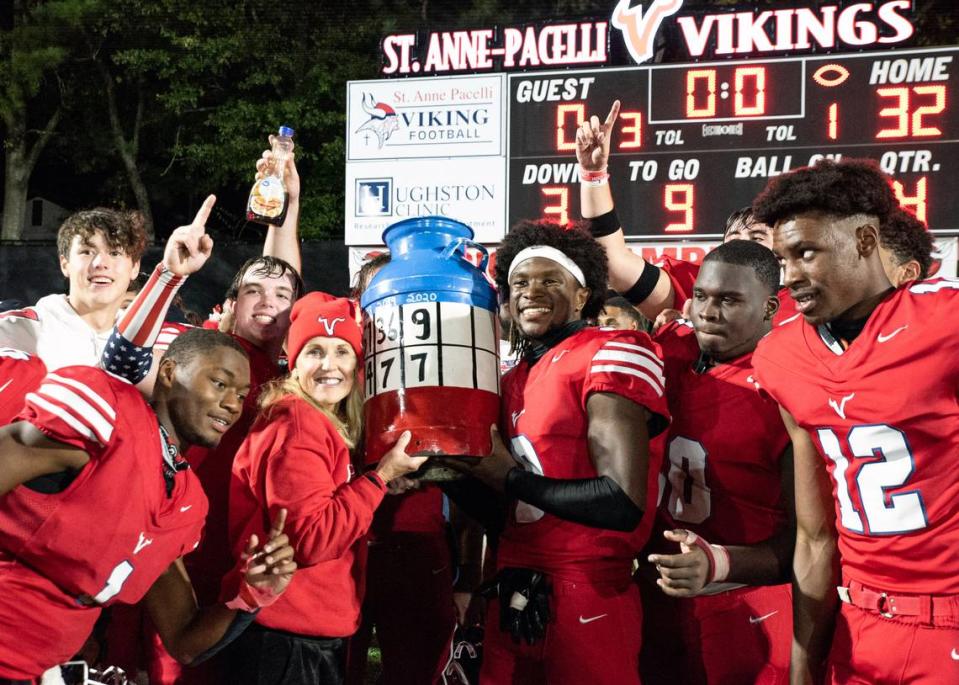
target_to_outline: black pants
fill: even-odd
[[[345,670],[345,638],[316,638],[270,629],[254,623],[228,647],[229,657],[223,661],[230,663],[231,685],[343,685]]]

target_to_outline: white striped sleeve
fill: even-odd
[[[657,397],[662,397],[664,393],[665,381],[662,362],[651,349],[638,345],[612,340],[605,343],[592,358],[590,369],[590,376],[603,374],[627,376],[639,379],[647,384]]]
[[[117,417],[115,408],[103,396],[103,392],[80,380],[57,373],[47,374],[38,390],[26,396],[26,405],[35,412],[38,425],[46,430],[53,438],[72,443],[77,441],[97,443],[102,446],[108,445],[112,437]]]

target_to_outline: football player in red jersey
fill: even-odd
[[[504,376],[500,431],[493,431],[493,454],[464,469],[514,501],[496,552],[498,602],[489,604],[481,680],[496,683],[638,683],[638,656],[641,639],[641,612],[638,590],[630,578],[632,560],[648,535],[652,516],[646,517],[649,437],[664,429],[668,419],[661,362],[656,347],[643,332],[589,328],[585,320],[598,315],[606,294],[606,260],[602,248],[581,228],[564,231],[556,225],[542,222],[514,226],[497,252],[496,281],[520,335],[522,361]]]
[[[284,515],[279,516],[263,547],[252,537],[232,584],[236,599],[199,611],[181,557],[197,544],[207,510],[206,497],[178,451],[192,444],[215,445],[238,416],[250,383],[245,353],[232,339],[214,332],[196,330],[178,338],[163,360],[151,408],[130,383],[92,367],[65,367],[47,375],[38,389],[26,396],[26,404],[17,421],[0,429],[0,681],[36,679],[46,669],[70,658],[83,644],[102,608],[116,602],[135,603],[143,598],[170,651],[187,664],[208,657],[235,637],[251,621],[255,608],[272,602],[287,585],[294,569],[293,552],[282,532]]]
[[[868,160],[823,161],[773,179],[755,202],[756,215],[774,226],[775,250],[784,261],[786,280],[803,318],[775,328],[753,354],[758,383],[779,403],[794,449],[797,531],[794,558],[794,632],[791,675],[793,683],[959,683],[959,474],[953,466],[959,448],[959,409],[956,402],[959,350],[952,322],[959,300],[959,283],[944,279],[891,286],[879,255],[880,229],[898,207],[887,176]]]
[[[251,386],[240,417],[215,448],[194,446],[185,454],[209,499],[209,513],[205,534],[198,548],[185,559],[201,604],[216,602],[220,591],[220,579],[234,564],[227,533],[227,499],[233,459],[255,418],[258,388],[279,375],[278,360],[289,323],[289,309],[305,287],[298,272],[299,248],[296,240],[295,213],[287,213],[286,233],[275,233],[275,227],[269,228],[265,248],[289,257],[293,264],[274,256],[253,257],[240,267],[226,295],[232,304],[233,338],[247,351]],[[132,381],[145,393],[152,387],[160,354],[159,339],[175,337],[183,327],[162,326],[168,306],[189,275],[200,269],[210,257],[214,245],[204,229],[216,197],[209,196],[191,224],[177,228],[168,240],[163,259],[116,327],[101,361],[103,367]],[[158,685],[173,683],[210,684],[223,679],[216,671],[222,659],[209,660],[202,668],[182,670],[176,661],[163,652],[159,639],[154,636],[154,655],[150,661],[151,680]],[[111,648],[124,642],[112,627],[107,641]],[[139,622],[137,615],[112,622],[111,626]],[[137,652],[136,645],[126,644],[123,653]],[[131,660],[119,656],[116,661],[131,667]],[[295,167],[290,160],[286,175],[295,174]],[[257,164],[261,172],[268,153]],[[295,191],[300,187],[297,177]]]
[[[625,241],[625,236],[615,210],[606,170],[609,156],[612,131],[621,105],[617,99],[603,123],[594,115],[582,124],[576,134],[576,149],[581,178],[581,210],[584,218],[589,220],[590,232],[606,250],[609,260],[609,285],[634,303],[649,320],[654,321],[664,309],[682,309],[684,303],[691,297],[692,287],[699,269],[699,264],[664,257],[661,268],[651,264],[630,250]],[[768,227],[753,220],[749,213],[740,210],[730,216],[726,226],[724,241],[738,238],[753,240],[771,248],[772,243]]]
[[[654,440],[653,447],[665,453],[659,480],[664,484],[657,519],[658,531],[650,542],[648,560],[658,569],[657,582],[665,596],[649,583],[642,582],[646,627],[642,660],[643,683],[784,683],[788,680],[791,627],[791,605],[788,581],[794,531],[791,520],[792,468],[788,436],[779,419],[778,405],[758,390],[752,376],[752,354],[759,340],[769,332],[777,309],[780,269],[773,252],[755,242],[732,240],[706,255],[693,291],[690,321],[673,322],[659,330],[654,339],[663,351],[668,403],[673,419],[664,440]]]

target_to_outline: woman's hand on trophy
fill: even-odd
[[[381,459],[376,469],[377,473],[386,484],[398,478],[413,472],[420,468],[427,459],[429,455],[419,456],[411,456],[405,451],[411,440],[411,431],[404,431],[396,443]]]

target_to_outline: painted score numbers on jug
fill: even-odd
[[[378,302],[369,312],[364,321],[365,375],[366,398],[407,388],[436,386],[475,389],[499,393],[498,342],[495,337],[496,327],[492,312],[460,302],[437,301],[436,293],[403,295],[406,304],[398,304],[395,297]]]

